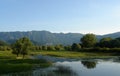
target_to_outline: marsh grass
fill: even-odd
[[[14,55],[10,52],[12,51],[0,51],[0,59],[16,59],[16,55]]]
[[[80,52],[64,51],[30,51],[29,55],[25,56],[25,59],[22,59],[22,56],[19,56],[17,59],[15,54],[14,56],[11,52],[12,51],[0,51],[0,74],[12,73],[26,71],[31,70],[37,68],[42,68],[50,66],[52,63],[42,59],[36,60],[38,59],[30,59],[29,56],[40,55],[44,55],[57,57],[70,58],[104,58],[114,56],[114,53],[109,53],[97,52],[99,53],[95,52]]]
[[[29,59],[3,59],[1,60],[0,61],[0,74],[8,73],[13,72],[19,72],[24,71],[31,70],[39,66],[40,68],[47,67],[50,65],[51,65],[51,63],[46,61],[47,60],[39,59],[40,60],[34,59],[35,60]]]
[[[16,58],[16,55],[14,55],[10,52],[12,51],[0,51],[0,74],[12,73],[26,71],[34,69],[38,67],[42,68],[47,67],[51,65],[51,62],[47,62],[46,60],[41,59],[37,60],[39,59],[31,59],[27,58],[30,56],[28,54],[28,57],[27,55],[25,59],[20,58]]]
[[[39,55],[45,55],[59,57],[72,58],[101,58],[115,56],[115,54],[113,53],[107,53],[97,52],[99,53],[95,52],[78,52],[64,51],[37,51],[35,52],[31,52],[31,54],[37,55],[41,54]]]

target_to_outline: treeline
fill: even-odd
[[[101,47],[104,48],[102,47],[115,48],[120,48],[120,37],[118,38],[113,39],[109,37],[105,38],[104,38],[100,40],[101,41],[97,43],[96,46],[97,47]]]
[[[4,41],[0,40],[0,51],[12,50],[9,44]]]
[[[45,45],[41,46],[35,45],[37,46],[33,46],[33,50],[40,50],[53,51],[63,51],[69,49],[67,47],[71,48],[70,47],[70,46],[57,45]]]
[[[98,41],[95,35],[93,34],[88,34],[84,35],[80,40],[80,43],[73,43],[73,44],[68,46],[58,45],[53,45],[55,46],[51,45],[48,45],[44,46],[46,45],[42,46],[34,46],[34,50],[46,50],[51,51],[49,50],[56,51],[65,51],[63,50],[70,51],[79,51],[83,52],[81,51],[85,52],[83,51],[88,52],[119,52],[120,50],[120,37],[118,38],[113,39],[109,37],[103,38],[102,39]]]
[[[3,41],[0,41],[0,50],[3,51],[8,50],[12,50],[12,53],[17,55],[18,56],[20,54],[24,55],[23,56],[27,54],[28,52],[28,50],[44,51],[74,51],[89,52],[120,52],[120,37],[118,38],[113,39],[109,37],[105,38],[102,38],[102,39],[98,41],[95,35],[93,34],[88,34],[84,35],[80,40],[80,43],[73,43],[72,45],[64,46],[60,44],[56,45],[35,45],[31,42],[29,38],[25,37],[21,38],[17,40],[16,41],[15,43],[11,44],[9,44]]]

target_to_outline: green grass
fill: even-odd
[[[0,51],[0,74],[12,73],[17,72],[25,71],[34,69],[34,68],[38,67],[42,68],[47,67],[51,65],[51,62],[47,62],[46,60],[41,59],[37,60],[39,59],[29,59],[29,55],[25,57],[27,58],[23,59],[16,59],[16,55],[14,55],[10,52],[12,51]]]
[[[48,67],[51,63],[49,63],[45,60],[40,59],[42,60],[33,59],[35,60],[29,59],[12,59],[14,60],[10,59],[3,59],[1,60],[0,61],[0,74],[8,73],[13,72],[19,72],[23,71],[32,70],[34,68],[38,67],[38,66],[42,68],[44,67]]]
[[[14,55],[10,52],[12,51],[0,51],[0,59],[16,59],[16,55]]]
[[[36,55],[42,54],[40,55],[45,55],[59,57],[72,58],[102,58],[107,57],[114,56],[114,53],[102,53],[98,52],[100,53],[90,52],[78,52],[64,51],[37,51],[35,52],[36,51],[30,53]]]
[[[79,52],[63,51],[30,51],[29,55],[25,56],[25,59],[22,59],[22,55],[21,58],[16,58],[16,55],[14,55],[10,52],[12,51],[0,51],[0,74],[3,74],[15,72],[19,72],[24,71],[31,70],[37,67],[44,68],[42,67],[47,67],[51,65],[51,63],[46,61],[47,60],[40,59],[42,60],[38,59],[40,60],[32,59],[30,59],[29,56],[32,55],[38,55],[42,54],[40,55],[45,55],[57,57],[72,58],[104,58],[108,57],[107,58],[112,56],[116,56],[115,55],[114,53],[107,53],[97,52],[99,53],[93,52]]]

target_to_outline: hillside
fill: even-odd
[[[71,45],[73,43],[79,43],[80,42],[80,38],[83,37],[83,34],[79,33],[65,33],[67,34],[61,33],[52,33],[48,31],[34,31],[22,32],[16,31],[18,32],[0,32],[0,40],[1,40],[5,41],[9,43],[13,43],[16,39],[23,37],[27,37],[30,38],[31,41],[36,44],[41,45],[56,45],[56,44]],[[116,32],[118,33],[114,33],[101,36],[100,35],[96,35],[98,39],[100,39],[104,37],[112,37],[113,38],[120,37],[120,32]]]

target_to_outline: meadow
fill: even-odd
[[[45,67],[49,67],[47,66],[51,65],[51,62],[47,62],[46,60],[41,59],[37,60],[39,59],[30,59],[29,55],[27,56],[23,59],[21,58],[23,57],[16,57],[16,55],[12,54],[11,51],[0,51],[0,74],[12,73],[15,72],[13,73],[18,72],[31,70],[37,67],[44,68]]]
[[[70,58],[106,58],[110,57],[117,56],[116,53],[111,52],[107,53],[101,52],[78,52],[74,51],[76,52],[70,51],[31,51],[30,54],[35,55],[43,55],[57,57]]]

